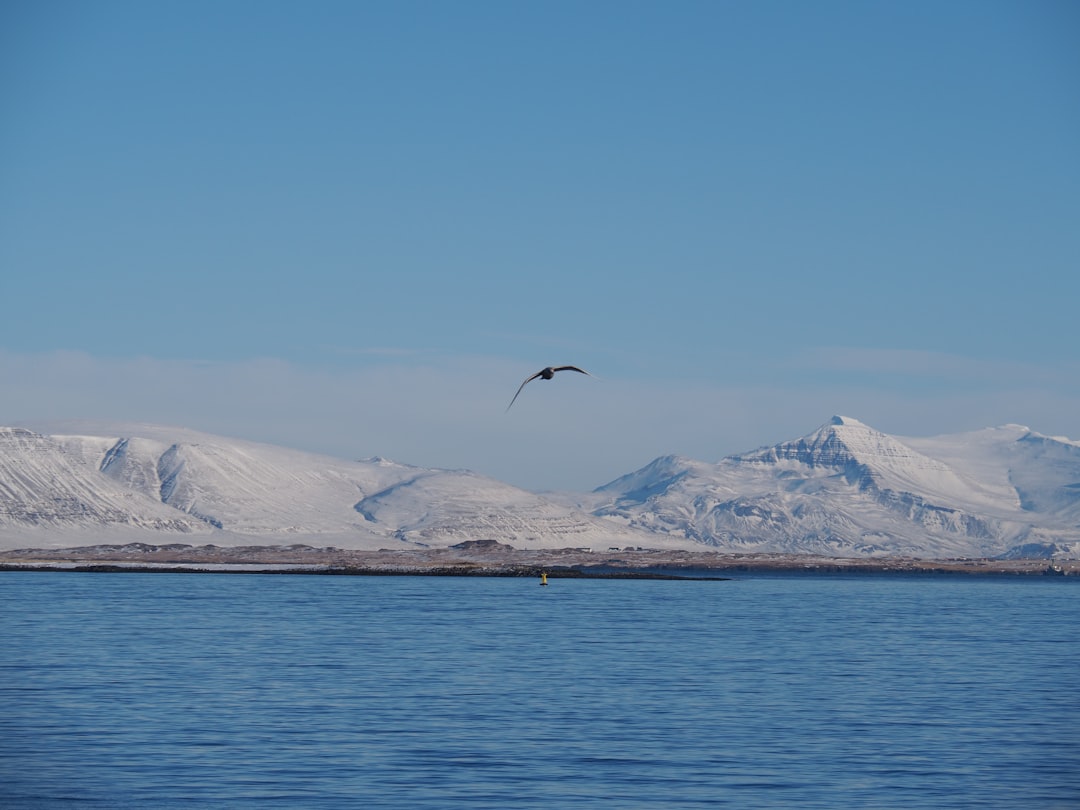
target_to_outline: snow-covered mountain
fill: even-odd
[[[963,434],[915,439],[889,436],[848,417],[836,417],[807,436],[720,460],[714,464],[675,457],[663,457],[577,501],[596,515],[621,520],[625,525],[671,536],[689,538],[707,546],[740,551],[798,552],[834,555],[905,555],[927,557],[1076,554],[1080,551],[1080,443],[1041,435],[1021,426],[1011,425]]]
[[[381,459],[350,461],[185,430],[148,425],[99,426],[88,423],[63,425],[45,435],[20,428],[0,428],[0,549],[64,547],[94,543],[146,541],[232,545],[297,543],[364,549],[451,545],[465,540],[492,539],[524,548],[649,545],[650,536],[470,472],[414,467]],[[667,547],[691,547],[686,539],[660,538]]]
[[[916,557],[1080,556],[1080,442],[1045,436],[1016,425],[934,438],[894,438],[847,417],[836,417],[807,436],[709,463],[669,455],[587,494],[537,495],[468,471],[419,468],[381,459],[349,461],[180,429],[141,425],[66,425],[40,429],[0,428],[0,549],[42,548],[135,541],[239,545],[304,544],[345,548],[445,547],[465,541],[491,539],[520,548],[658,548]]]

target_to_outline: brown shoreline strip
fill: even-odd
[[[539,577],[544,570],[552,576],[568,578],[685,579],[695,580],[767,575],[1042,575],[1080,578],[1080,560],[1053,559],[956,558],[952,559],[829,557],[808,554],[628,549],[602,551],[574,548],[546,549],[515,549],[504,544],[471,542],[448,548],[411,547],[398,549],[356,550],[295,544],[284,546],[155,545],[140,543],[45,549],[29,548],[0,552],[0,570],[165,571],[320,574]]]
[[[466,566],[404,568],[392,569],[343,566],[311,568],[264,568],[256,564],[244,567],[205,567],[198,564],[186,565],[119,565],[102,562],[98,563],[39,564],[30,563],[22,564],[0,563],[0,571],[108,573],[252,574],[337,576],[411,576],[491,578],[539,578],[543,569],[551,579],[591,579],[697,581],[729,581],[731,577],[711,576],[695,576],[645,571],[591,571],[579,569],[561,569],[549,568],[530,570],[503,569]]]

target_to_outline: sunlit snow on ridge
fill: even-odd
[[[1061,555],[1080,550],[1080,442],[1042,435],[1018,424],[929,438],[891,437],[851,417],[837,416],[805,436],[709,463],[667,455],[590,493],[537,495],[470,471],[421,468],[377,457],[353,461],[160,425],[82,422],[35,424],[36,431],[0,428],[0,548],[65,547],[88,535],[118,543],[167,533],[222,545],[307,543],[357,549],[445,547],[468,540],[495,540],[519,548],[692,548],[841,555],[994,556],[1022,546]]]

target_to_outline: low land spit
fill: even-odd
[[[1080,575],[1080,560],[1017,559],[1013,560],[985,559],[851,558],[788,554],[677,551],[640,549],[595,551],[575,548],[524,550],[491,541],[471,541],[448,548],[353,550],[303,545],[221,547],[212,545],[152,544],[101,545],[61,549],[28,549],[0,552],[0,570],[163,571],[354,574],[361,575],[538,576],[543,572],[555,577],[631,578],[723,578],[727,575],[760,573],[855,574]]]

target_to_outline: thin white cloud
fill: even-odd
[[[1035,384],[1057,387],[1073,382],[1080,384],[1080,364],[1072,364],[1068,367],[1047,367],[1036,359],[1026,362],[972,358],[949,353],[900,349],[871,349],[847,347],[816,347],[801,350],[794,355],[794,363],[818,370],[858,374],[888,374],[909,377],[921,377],[962,383],[983,382],[1004,387]]]
[[[915,436],[962,431],[1011,422],[1022,423],[1047,434],[1080,437],[1080,393],[1073,382],[1056,379],[1038,367],[1017,370],[1008,378],[998,376],[996,387],[885,386],[856,378],[840,382],[786,377],[779,363],[769,383],[660,383],[601,374],[600,379],[575,376],[530,384],[508,414],[505,408],[521,380],[521,362],[482,356],[440,356],[341,369],[310,368],[275,359],[212,363],[149,358],[101,358],[78,352],[20,354],[0,350],[0,425],[80,418],[159,423],[279,444],[347,458],[381,455],[415,465],[471,469],[529,489],[590,489],[670,452],[708,460],[806,434],[837,413],[855,417],[888,433]],[[875,358],[852,350],[848,366],[868,367]],[[886,352],[897,367],[916,360]],[[960,360],[936,358],[940,370]],[[995,378],[974,364],[981,378]]]
[[[336,355],[343,356],[401,358],[418,356],[429,353],[429,350],[413,348],[386,346],[324,346],[323,350]]]

